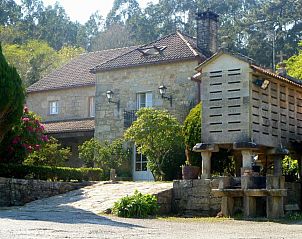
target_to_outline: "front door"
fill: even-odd
[[[134,145],[133,156],[133,180],[136,181],[154,181],[154,178],[151,172],[147,167],[147,160],[146,156],[142,155],[141,153],[137,152],[136,148]]]

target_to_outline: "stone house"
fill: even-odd
[[[114,49],[94,52],[82,54],[27,88],[27,96],[26,103],[30,110],[35,112],[42,117],[42,121],[48,134],[58,139],[62,145],[70,147],[73,155],[67,163],[69,166],[79,167],[84,164],[78,158],[78,154],[77,149],[78,145],[94,136],[95,123],[94,119],[95,113],[95,76],[88,71],[92,67],[131,50],[134,47],[126,47],[128,48]]]
[[[77,146],[93,136],[101,140],[113,140],[122,136],[124,129],[128,127],[135,118],[135,111],[142,107],[153,107],[167,109],[182,122],[191,108],[200,100],[200,92],[199,81],[195,82],[191,80],[195,67],[217,51],[218,14],[208,11],[197,15],[197,37],[195,38],[179,32],[174,33],[142,46],[108,50],[83,54],[39,81],[28,88],[27,104],[30,109],[42,116],[47,132],[60,140],[64,146],[72,146],[75,160],[71,160],[70,165],[77,166],[83,164],[77,158]],[[153,180],[152,174],[146,168],[147,161],[142,155],[134,154],[132,160],[133,180]],[[161,95],[158,90],[160,86],[168,92]],[[111,93],[112,99],[108,100],[108,93]]]
[[[96,92],[95,137],[102,141],[105,140],[113,140],[123,135],[124,129],[130,125],[133,119],[134,112],[142,107],[154,107],[168,110],[182,122],[191,108],[199,101],[200,95],[200,88],[197,83],[191,80],[195,68],[209,56],[217,50],[217,37],[218,15],[208,11],[197,15],[197,39],[179,32],[163,37],[153,42],[136,48],[128,52],[95,67],[90,71],[96,74]],[[146,163],[146,159],[141,155],[133,153],[132,162],[133,180],[153,180],[152,174],[147,170]],[[165,88],[167,91],[163,98],[159,91],[159,88]],[[112,97],[109,101],[108,98]]]

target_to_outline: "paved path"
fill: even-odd
[[[113,201],[125,194],[132,194],[135,189],[147,193],[151,193],[158,190],[170,188],[171,184],[125,182],[118,184],[106,184],[102,183],[94,185],[62,195],[40,200],[30,203],[23,207],[19,207],[0,210],[0,239],[48,239],[73,238],[71,239],[84,238],[102,239],[113,238],[132,238],[136,239],[140,238],[149,239],[165,238],[182,239],[210,238],[217,239],[258,239],[262,238],[277,239],[285,238],[288,239],[302,239],[302,223],[289,224],[285,224],[266,222],[254,222],[227,220],[226,221],[188,220],[183,219],[170,221],[169,220],[149,219],[142,220],[138,219],[126,219],[109,216],[98,215],[98,213],[111,206]]]

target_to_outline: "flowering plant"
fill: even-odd
[[[8,146],[7,153],[5,158],[15,162],[22,162],[27,156],[30,152],[36,151],[40,149],[42,145],[48,142],[48,138],[45,132],[44,126],[40,122],[40,118],[34,113],[29,111],[27,107],[24,107],[23,114],[19,124],[13,127]]]

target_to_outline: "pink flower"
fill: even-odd
[[[34,150],[39,150],[40,149],[40,145],[36,144],[34,148],[36,149]]]
[[[40,127],[40,128],[43,132],[45,128],[44,125],[41,124]]]
[[[28,106],[27,108],[25,105],[24,109],[24,113],[28,114],[29,112]]]
[[[44,142],[48,142],[48,138],[47,135],[42,135],[41,141],[42,140]]]
[[[26,117],[22,119],[24,123],[25,122],[29,122],[30,119]]]

